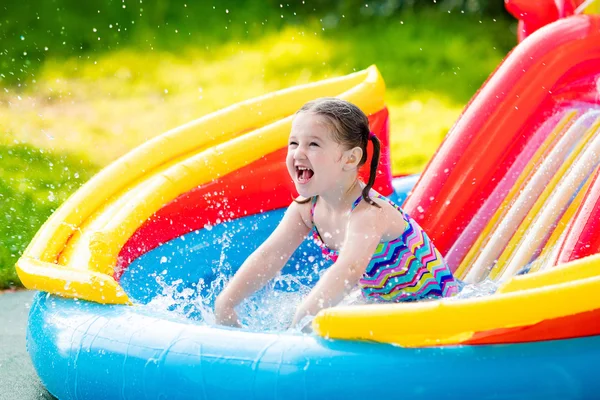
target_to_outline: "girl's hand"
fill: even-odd
[[[216,299],[215,304],[215,317],[216,323],[229,326],[241,327],[241,325],[233,308],[262,287],[270,280],[276,276],[296,249],[302,242],[311,229],[304,221],[302,213],[309,214],[309,204],[300,204],[292,202],[279,225],[267,240],[247,258],[243,264]]]
[[[297,310],[292,322],[288,329],[291,329],[299,331],[303,333],[308,333],[312,332],[312,326],[311,324],[312,318],[307,321],[303,318],[311,316],[300,306]]]
[[[306,311],[301,306],[299,307],[298,307],[294,316],[291,325],[290,323],[290,328],[292,329],[296,328],[301,319],[308,315]]]
[[[235,311],[233,306],[223,301],[219,297],[215,302],[215,319],[217,324],[226,326],[235,327],[241,327],[237,314]]]
[[[349,222],[345,240],[341,248],[339,256],[333,265],[329,267],[308,295],[300,305],[297,310],[292,323],[293,328],[306,316],[314,316],[323,309],[337,305],[353,288],[357,286],[376,249],[387,226],[387,220],[382,212],[382,208],[376,208],[369,205],[364,211],[352,215]]]

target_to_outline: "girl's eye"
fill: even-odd
[[[317,142],[312,142],[308,145],[313,146],[315,146],[319,147],[319,144],[315,143]]]
[[[289,146],[297,146],[297,142],[293,141],[291,141],[290,143],[289,141]]]

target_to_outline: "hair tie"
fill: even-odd
[[[376,134],[371,131],[369,133],[369,139],[371,140],[375,138],[376,138]]]

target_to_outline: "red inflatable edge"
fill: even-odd
[[[600,309],[585,312],[557,318],[546,320],[532,325],[479,332],[475,333],[471,338],[461,344],[478,345],[503,344],[554,340],[600,335]]]
[[[584,0],[505,0],[505,7],[509,13],[513,15],[519,22],[518,27],[518,41],[521,42],[528,36],[539,29],[561,18],[565,18],[574,15],[576,10],[584,1]]]

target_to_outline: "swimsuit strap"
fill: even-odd
[[[363,198],[362,195],[362,193],[354,202],[352,205],[351,210],[352,211],[356,208]]]
[[[319,232],[317,227],[314,221],[314,212],[318,196],[314,196],[311,200],[311,210],[310,208],[311,221],[313,228],[312,234],[317,244],[322,250],[326,258],[331,260],[335,262],[340,253],[336,250],[330,249],[325,243]],[[361,194],[353,203],[351,208],[351,212],[355,209],[363,198]],[[385,199],[385,197],[379,194],[377,194],[373,197]]]
[[[371,197],[372,198],[378,198],[386,200],[388,199],[384,197],[384,196],[378,193],[375,193],[373,189],[372,188],[369,192],[369,194]],[[363,198],[362,193],[354,202],[351,209],[353,211],[358,205]]]

